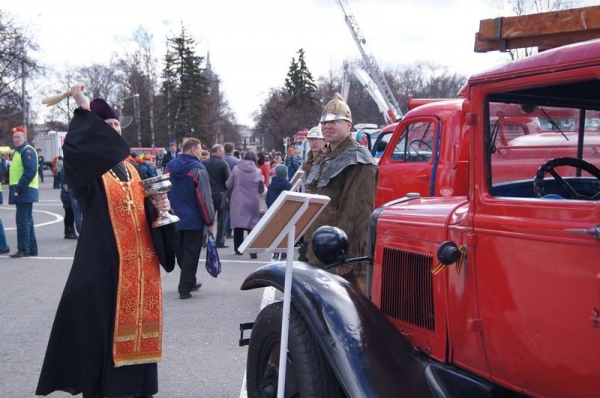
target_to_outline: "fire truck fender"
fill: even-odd
[[[431,397],[432,393],[425,377],[426,360],[414,351],[409,343],[374,304],[368,298],[342,278],[319,268],[300,262],[294,262],[292,282],[291,301],[295,309],[300,313],[328,361],[347,396],[356,397],[395,397],[400,390],[406,396]],[[272,286],[283,292],[285,279],[286,263],[272,263],[258,269],[247,277],[240,290],[246,290]]]

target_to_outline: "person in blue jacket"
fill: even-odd
[[[275,168],[276,175],[271,179],[271,184],[267,192],[266,201],[268,207],[272,207],[271,206],[283,191],[291,189],[291,184],[288,180],[288,168],[284,165],[277,165]]]
[[[7,241],[4,227],[1,218],[0,220],[0,254],[5,254],[11,252]],[[4,171],[8,170],[8,167],[6,161],[3,157],[0,157],[0,205],[3,204],[2,183]]]
[[[177,224],[179,232],[179,242],[176,251],[178,263],[181,269],[180,278],[178,289],[180,299],[187,299],[191,297],[191,292],[198,290],[202,284],[196,278],[203,237],[205,228],[212,232],[212,227],[215,215],[208,172],[200,160],[202,148],[199,140],[195,138],[189,138],[183,144],[182,153],[168,163],[165,173],[170,173],[170,179],[172,187],[168,194],[172,208],[180,220]]]
[[[288,168],[284,165],[277,165],[275,168],[276,175],[272,177],[271,182],[269,188],[267,192],[266,201],[268,207],[271,207],[272,205],[283,191],[290,190],[292,186],[288,179]],[[286,253],[281,253],[281,258],[278,253],[274,253],[272,259],[286,259]]]
[[[152,158],[148,155],[144,155],[143,160],[140,166],[142,173],[142,178],[145,179],[156,177],[158,176],[158,174],[156,168],[152,163]]]

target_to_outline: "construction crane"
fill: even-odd
[[[366,41],[354,17],[346,0],[335,0],[344,14],[345,20],[358,47],[365,64],[366,70],[379,89],[388,107],[387,111],[390,119],[394,122],[402,118],[403,115],[397,102],[375,59],[367,50],[366,45]]]

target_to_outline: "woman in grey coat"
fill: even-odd
[[[234,249],[236,254],[243,255],[238,250],[244,239],[244,231],[250,232],[258,222],[260,218],[260,211],[259,194],[264,191],[264,183],[262,175],[256,164],[257,158],[256,152],[248,151],[243,158],[231,172],[226,184],[227,189],[231,191],[230,212],[230,220],[234,233]],[[250,258],[257,258],[256,253],[251,253]]]

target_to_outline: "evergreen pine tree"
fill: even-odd
[[[287,103],[287,107],[298,108],[311,107],[314,105],[319,103],[319,101],[314,95],[317,89],[311,73],[306,64],[304,57],[304,50],[300,49],[298,52],[298,62],[293,57],[285,82],[285,90],[290,97]]]
[[[204,58],[195,54],[196,41],[188,35],[186,29],[182,26],[181,34],[177,37],[167,38],[167,52],[165,56],[165,66],[162,72],[163,82],[161,88],[161,93],[164,99],[161,115],[165,119],[167,128],[175,141],[179,143],[185,137],[195,137],[208,144],[208,132],[200,131],[203,121],[206,116],[206,106],[208,91],[208,82],[201,66]]]
[[[304,49],[298,50],[298,60],[293,58],[285,82],[283,90],[285,102],[285,108],[293,114],[297,130],[308,129],[317,124],[320,110],[320,102],[315,95],[317,87],[307,66],[304,57]]]

